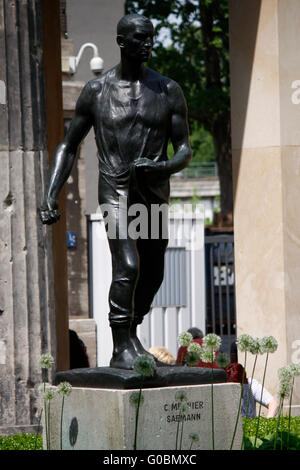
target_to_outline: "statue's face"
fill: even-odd
[[[153,45],[153,38],[154,34],[153,27],[151,23],[139,23],[137,22],[132,24],[129,30],[118,39],[118,42],[125,56],[132,60],[143,62],[148,61],[150,57]]]

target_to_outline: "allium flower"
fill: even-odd
[[[186,354],[186,359],[185,359],[188,366],[196,366],[199,362],[201,358],[199,354],[199,353],[194,352],[190,352]]]
[[[278,346],[277,340],[272,336],[266,336],[261,339],[261,343],[262,351],[265,353],[273,353],[277,350]]]
[[[194,342],[192,342],[188,347],[187,349],[186,362],[189,366],[194,366],[198,364],[201,358],[202,353],[203,349],[198,343]]]
[[[193,338],[193,337],[191,333],[187,332],[184,332],[179,335],[177,340],[179,344],[180,345],[184,347],[189,346],[191,342],[192,344]]]
[[[279,368],[277,372],[278,376],[278,377],[281,383],[288,383],[292,381],[293,375],[291,368],[289,366],[286,366]]]
[[[183,390],[178,390],[175,394],[175,400],[177,401],[184,402],[182,401],[187,401],[187,395],[185,391]]]
[[[216,365],[220,367],[221,368],[226,368],[226,366],[230,363],[230,359],[228,355],[224,353],[219,353],[215,360]]]
[[[190,432],[189,437],[192,442],[198,442],[199,440],[199,435],[196,433],[191,433]]]
[[[238,337],[236,342],[238,350],[242,352],[246,352],[250,351],[253,346],[253,338],[248,334],[243,334]]]
[[[41,384],[39,387],[39,391],[43,399],[46,400],[50,401],[51,400],[55,397],[57,391],[56,387],[53,386],[47,383],[48,384]]]
[[[70,395],[72,391],[72,387],[70,383],[66,382],[62,382],[58,385],[57,389],[58,393],[62,395],[68,396]]]
[[[207,334],[203,339],[203,344],[205,349],[210,351],[210,352],[219,350],[221,343],[221,337],[213,333],[209,333],[211,334]]]
[[[202,361],[206,363],[213,362],[215,358],[215,353],[214,351],[210,351],[206,349],[204,349],[201,356]]]
[[[188,410],[188,405],[186,403],[182,402],[180,406],[180,410],[179,408],[180,414],[185,414]]]
[[[298,376],[300,375],[300,364],[296,364],[292,363],[291,364],[287,366],[290,370],[293,377]]]
[[[254,355],[263,354],[262,348],[261,341],[260,339],[256,337],[252,337],[252,341],[250,345],[249,346],[249,352]]]
[[[54,363],[54,358],[49,354],[43,354],[40,359],[40,364],[41,368],[43,368],[47,369],[51,368]]]
[[[144,377],[149,376],[153,376],[155,372],[156,368],[156,364],[154,359],[155,358],[145,354],[140,356],[134,361],[134,370],[140,375]]]
[[[136,407],[140,404],[141,405],[144,401],[144,397],[141,393],[137,392],[133,392],[130,396],[129,400],[132,405]]]
[[[188,347],[187,352],[191,352],[199,354],[199,359],[202,353],[203,349],[198,343],[194,342],[192,342]]]
[[[282,381],[284,382],[280,382],[278,392],[278,397],[281,399],[283,399],[289,396],[290,393],[292,388],[292,383],[290,382],[286,382]]]

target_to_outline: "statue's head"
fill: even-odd
[[[142,62],[145,62],[149,60],[151,53],[153,44],[154,28],[152,22],[147,18],[141,15],[135,14],[128,15],[125,15],[119,22],[117,28],[117,41],[121,50],[122,55],[131,60]]]

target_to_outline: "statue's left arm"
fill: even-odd
[[[170,111],[170,137],[174,150],[174,155],[170,160],[162,161],[154,161],[148,158],[141,158],[134,163],[138,167],[143,167],[144,171],[152,173],[154,172],[163,177],[167,177],[174,173],[179,172],[187,166],[192,156],[192,152],[189,141],[189,134],[187,118],[187,108],[184,96],[180,87],[176,82],[170,81],[167,86],[168,90],[168,99]]]
[[[180,87],[176,82],[171,81],[168,85],[169,92],[168,96],[171,112],[171,131],[170,136],[174,151],[174,156],[170,160],[163,162],[168,173],[171,174],[178,172],[185,168],[189,163],[192,156],[192,152],[189,141],[189,134],[187,116],[187,109],[186,102]]]

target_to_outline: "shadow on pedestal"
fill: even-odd
[[[141,376],[132,370],[119,369],[108,367],[100,367],[96,368],[90,368],[74,369],[57,373],[55,379],[56,386],[61,382],[66,381],[75,387],[99,388],[120,389],[135,389],[140,387],[141,383]],[[177,367],[162,367],[156,369],[155,375],[151,377],[145,377],[143,380],[143,388],[149,388],[177,386],[211,384],[211,369],[207,368]],[[214,383],[226,383],[226,372],[222,369],[214,369],[213,373],[214,377]]]

